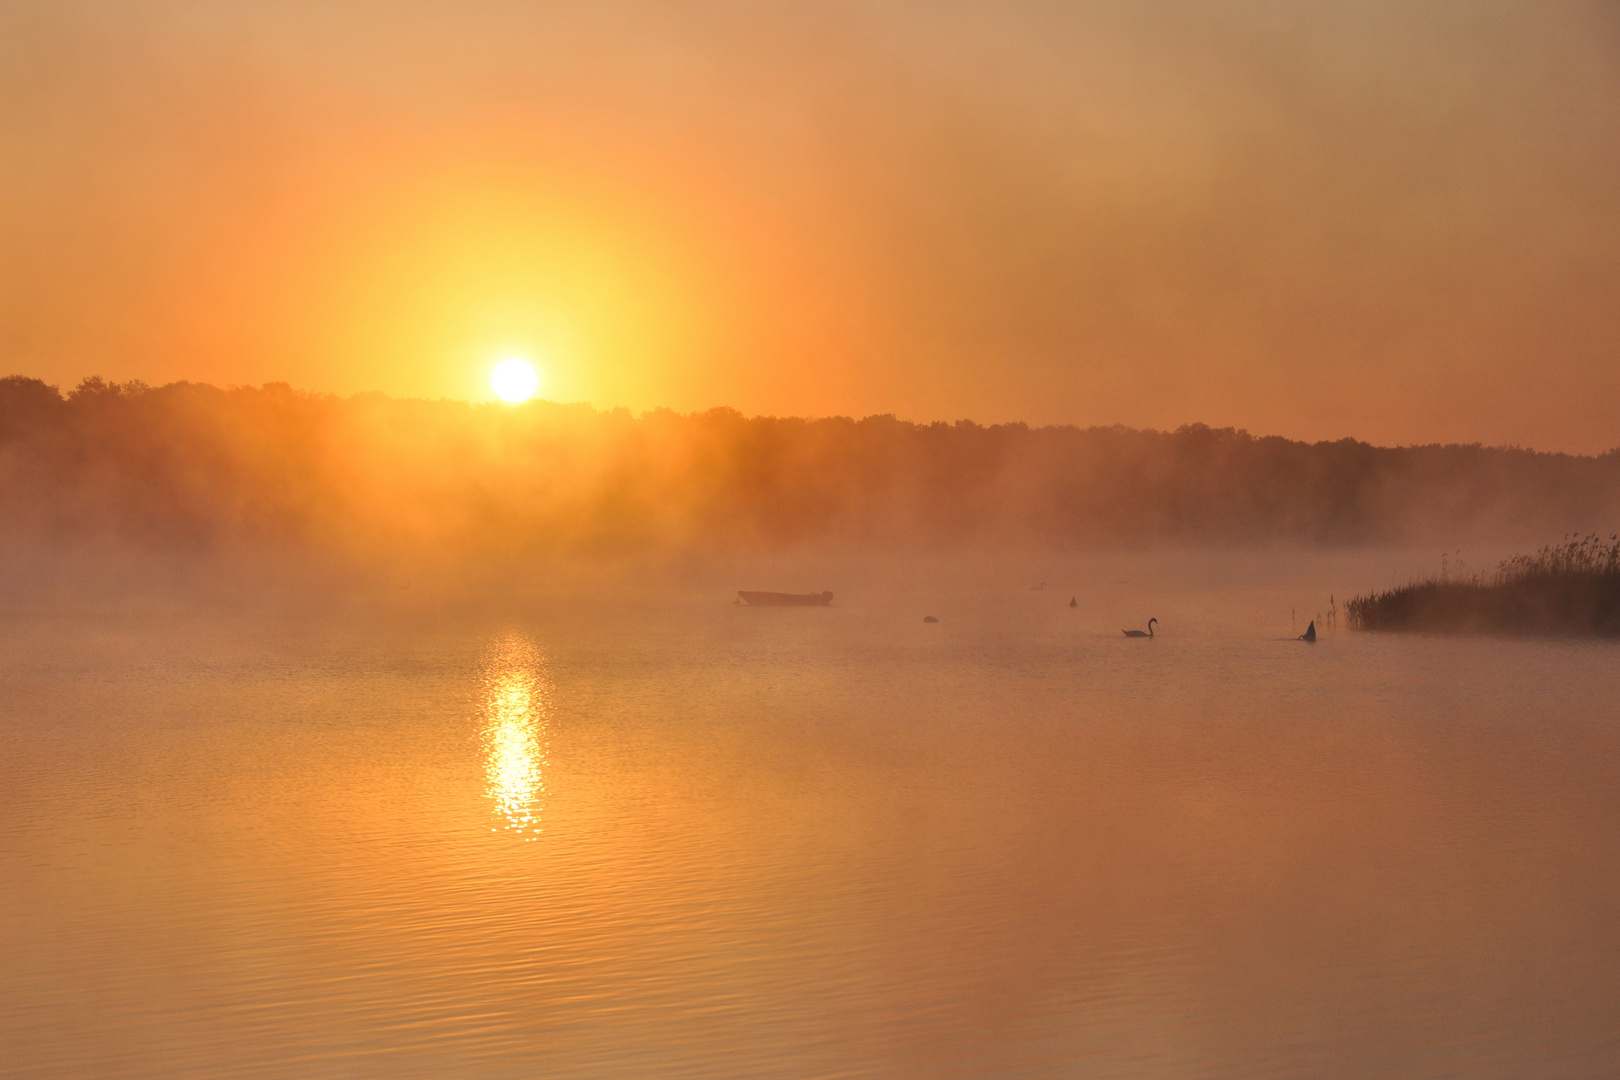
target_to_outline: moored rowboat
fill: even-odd
[[[829,591],[806,594],[793,594],[774,592],[750,591],[739,591],[738,596],[747,604],[753,606],[828,606],[833,598],[833,593]]]

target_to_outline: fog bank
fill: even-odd
[[[540,402],[516,406],[309,395],[282,385],[226,390],[182,382],[159,388],[88,380],[66,396],[41,381],[14,376],[0,381],[0,536],[9,544],[42,544],[59,551],[116,549],[185,558],[229,551],[332,559],[362,565],[544,556],[580,560],[811,551],[1297,547],[1367,547],[1544,542],[1570,532],[1611,532],[1620,520],[1620,452],[1591,457],[1477,446],[1378,447],[1350,439],[1311,444],[1192,424],[1173,431],[954,423],[912,424],[886,416],[812,419],[745,416],[734,411],[630,413]]]

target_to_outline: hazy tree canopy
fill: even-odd
[[[155,388],[88,379],[66,396],[37,379],[0,378],[0,529],[16,539],[116,542],[181,551],[242,542],[351,553],[600,552],[672,549],[780,548],[821,543],[938,547],[1030,544],[1058,546],[1295,544],[1352,545],[1442,541],[1479,536],[1539,540],[1571,531],[1609,531],[1620,513],[1620,452],[1595,458],[1476,446],[1376,447],[1352,440],[1310,444],[1197,425],[1170,431],[903,422],[891,416],[816,419],[749,417],[727,409],[684,415],[661,409],[641,415],[540,402],[517,406],[309,395],[280,384],[226,390],[183,382]]]

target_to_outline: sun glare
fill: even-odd
[[[518,358],[509,358],[499,363],[494,369],[491,376],[491,384],[496,395],[507,403],[518,403],[527,400],[535,393],[539,382],[538,372],[529,362]]]

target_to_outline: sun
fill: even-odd
[[[491,375],[491,384],[496,395],[507,403],[518,403],[529,399],[536,391],[540,378],[534,366],[525,360],[518,358],[508,358],[496,365]]]

